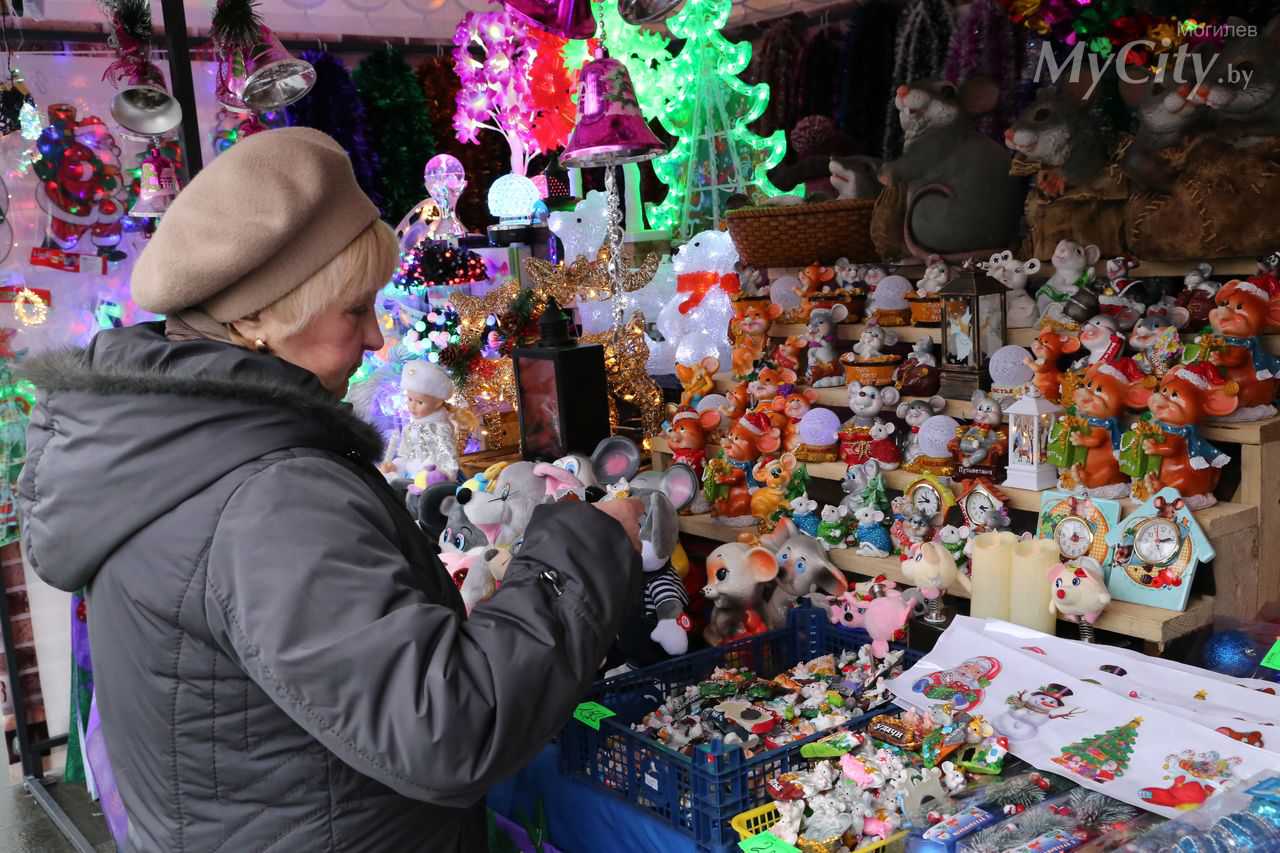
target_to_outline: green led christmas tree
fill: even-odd
[[[1098,783],[1104,783],[1122,776],[1126,770],[1137,738],[1137,731],[1143,720],[1138,717],[1124,725],[1113,728],[1101,734],[1091,736],[1063,748],[1060,755],[1050,760],[1077,774]]]
[[[654,228],[669,230],[677,239],[684,239],[699,231],[720,227],[730,195],[739,194],[775,196],[783,194],[769,180],[766,173],[781,162],[787,149],[784,133],[780,129],[768,137],[759,137],[746,127],[766,110],[770,92],[767,84],[750,85],[737,78],[750,62],[751,44],[729,42],[720,31],[727,23],[732,7],[732,0],[687,0],[679,13],[667,22],[672,35],[685,41],[683,48],[667,67],[674,85],[659,117],[662,126],[677,140],[669,153],[653,161],[654,172],[669,189],[663,202],[646,208]]]

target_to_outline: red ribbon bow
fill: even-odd
[[[680,304],[679,311],[683,314],[687,314],[701,303],[702,299],[717,285],[729,295],[739,294],[741,287],[739,278],[736,272],[722,275],[712,272],[694,272],[677,275],[677,293],[687,294],[688,298]]]

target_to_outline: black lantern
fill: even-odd
[[[967,266],[957,277],[943,287],[939,294],[942,300],[942,357],[940,367],[942,396],[953,399],[970,399],[975,389],[990,390],[988,364],[991,354],[1006,344],[1006,287],[987,276],[977,277]]]
[[[610,435],[607,376],[604,360],[604,347],[598,344],[579,344],[570,333],[568,316],[552,298],[544,310],[540,323],[540,339],[536,345],[515,348],[512,354],[518,399],[522,457],[531,460],[554,460],[573,452],[590,453],[600,441]]]

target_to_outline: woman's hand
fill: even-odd
[[[631,543],[637,552],[641,551],[639,532],[640,523],[646,507],[640,500],[632,498],[625,499],[614,499],[598,501],[592,505],[620,523],[626,532]]]

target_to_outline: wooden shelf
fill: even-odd
[[[1225,502],[1220,503],[1194,513],[1197,521],[1211,540],[1229,535],[1257,525],[1257,506]],[[1039,513],[1042,492],[1001,486],[1008,499],[1007,504],[1010,508]],[[805,463],[809,478],[834,481],[842,480],[848,467],[844,462]],[[899,469],[882,472],[886,487],[901,492],[923,475]],[[1141,502],[1131,498],[1121,501],[1123,518],[1140,506]],[[670,450],[664,437],[658,437],[653,440],[653,452],[669,454]]]
[[[1110,605],[1096,624],[1098,628],[1160,645],[1212,623],[1214,600],[1207,595],[1191,598],[1186,611],[1175,611],[1118,601]],[[902,573],[900,560],[896,557],[872,557],[859,555],[851,548],[831,550],[831,561],[845,572],[865,577],[883,576],[902,585],[911,585]],[[724,542],[737,541],[740,534],[753,528],[733,527],[715,522],[708,514],[680,517],[681,531],[689,535]],[[955,597],[968,598],[970,594],[958,583],[946,591]]]
[[[1204,437],[1212,442],[1254,445],[1260,445],[1280,438],[1280,415],[1267,419],[1249,422],[1209,422],[1202,427],[1201,432]],[[815,403],[823,407],[848,410],[848,399],[846,386],[811,389],[816,393]],[[943,413],[961,421],[968,421],[972,415],[972,407],[968,401],[956,400],[947,400],[947,406]],[[715,377],[717,390],[723,392],[730,390],[735,383],[730,374],[722,373]],[[910,401],[926,398],[907,396],[902,399]]]

